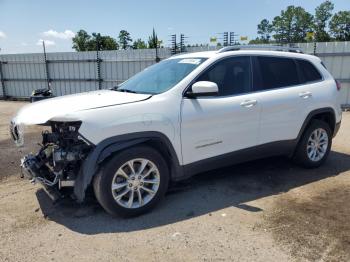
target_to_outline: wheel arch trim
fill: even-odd
[[[309,113],[304,121],[300,130],[297,137],[296,141],[297,143],[295,144],[299,144],[299,142],[305,130],[308,126],[314,117],[317,115],[325,113],[330,113],[332,116],[334,120],[334,126],[330,126],[330,127],[333,131],[335,130],[336,120],[336,115],[334,109],[330,107],[324,107],[326,108],[322,108],[314,110]]]
[[[183,170],[175,150],[171,142],[167,136],[162,133],[154,131],[147,131],[143,132],[139,132],[115,136],[106,139],[97,144],[82,164],[74,186],[74,194],[78,202],[82,202],[85,197],[85,193],[86,189],[91,182],[99,167],[99,165],[111,155],[124,149],[153,140],[161,141],[165,146],[167,151],[169,152],[171,165],[171,178],[182,176]]]

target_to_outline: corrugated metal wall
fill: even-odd
[[[3,82],[6,96],[17,98],[28,98],[31,94],[32,90],[47,87],[49,78],[54,95],[58,96],[68,94],[94,90],[100,87],[103,89],[112,87],[124,81],[133,75],[156,62],[156,49],[143,49],[141,50],[130,50],[102,51],[98,53],[98,58],[96,52],[75,52],[47,53],[47,64],[45,64],[44,54],[26,54],[0,55],[2,74],[0,74],[0,97],[4,96],[3,91]],[[343,104],[350,104],[350,42],[316,43],[316,53],[324,62],[334,77],[342,82],[342,90]],[[314,43],[294,44],[300,47],[306,53],[314,53],[315,47]],[[162,48],[158,50],[158,58],[163,59],[171,57],[171,50],[167,48]],[[217,49],[217,47],[210,47],[205,46],[187,48],[188,52],[204,51]]]
[[[55,96],[88,91],[99,89],[100,84],[102,89],[112,87],[126,80],[138,72],[155,63],[156,63],[156,49],[145,49],[143,50],[129,50],[101,51],[98,54],[100,60],[98,61],[96,52],[73,52],[47,53],[47,71],[46,68],[44,54],[28,54],[0,55],[0,59],[2,68],[2,79],[5,86],[5,92],[6,96],[16,98],[28,98],[34,89],[47,88],[49,78],[52,90]],[[158,49],[158,58],[163,59],[171,56],[170,49]],[[0,80],[1,87],[0,96],[4,96],[2,85]]]
[[[96,52],[79,52],[75,53],[48,53],[47,55],[49,75],[49,79],[56,79],[51,82],[51,87],[55,96],[63,95],[94,90],[98,89],[98,82],[94,81],[97,77],[96,58]],[[45,86],[48,83],[45,81]],[[90,81],[84,81],[86,80],[90,79]]]

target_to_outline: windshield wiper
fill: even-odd
[[[137,92],[132,90],[120,88],[120,86],[116,86],[109,89],[112,90],[122,92],[133,93],[137,93]]]
[[[131,93],[137,93],[137,92],[132,90],[120,88],[116,89],[116,91]]]

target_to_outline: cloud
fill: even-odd
[[[8,38],[7,37],[7,36],[4,32],[0,31],[0,39]]]
[[[36,44],[36,45],[40,45],[41,46],[43,41],[44,41],[46,46],[52,46],[57,44],[53,41],[49,40],[47,40],[39,39]]]
[[[44,32],[41,34],[45,37],[50,37],[54,38],[63,39],[65,40],[73,38],[75,35],[76,34],[72,31],[70,30],[66,30],[63,32],[59,32],[51,29],[49,30]]]

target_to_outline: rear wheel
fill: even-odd
[[[318,120],[313,120],[309,126],[305,131],[300,141],[295,153],[294,158],[295,162],[303,166],[308,168],[312,168],[320,166],[327,158],[329,154],[331,148],[332,140],[332,133],[330,128],[328,124],[322,121]]]
[[[102,167],[100,171],[96,176],[93,184],[96,197],[98,201],[107,212],[113,215],[128,216],[134,216],[139,215],[148,211],[156,205],[164,196],[168,186],[169,178],[169,172],[165,161],[159,153],[151,147],[143,146],[138,146],[123,151],[117,154],[106,163]]]

